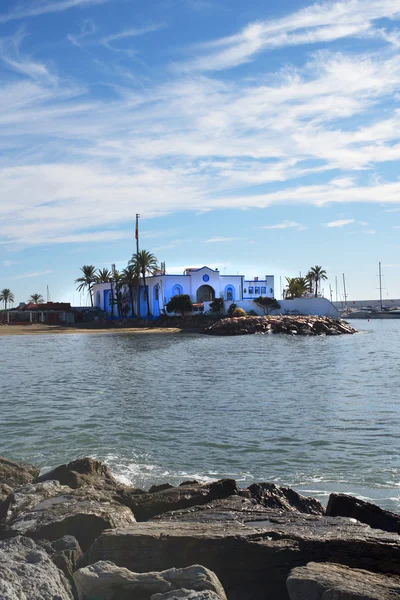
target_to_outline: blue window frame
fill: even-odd
[[[261,294],[266,294],[266,287],[261,287]]]

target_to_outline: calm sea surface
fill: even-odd
[[[1,360],[0,383],[0,454],[16,460],[25,460],[49,468],[78,457],[91,455],[109,463],[115,473],[143,488],[157,482],[177,483],[189,477],[208,479],[234,477],[242,484],[265,480],[286,484],[326,501],[329,491],[344,491],[368,498],[392,510],[400,511],[400,320],[386,321],[353,321],[360,331],[359,335],[328,338],[294,338],[262,335],[227,338],[208,337],[189,334],[162,335],[86,334],[0,337]]]

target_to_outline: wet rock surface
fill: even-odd
[[[219,498],[224,498],[238,494],[238,487],[234,480],[227,479],[208,484],[199,485],[191,484],[187,486],[171,487],[152,493],[142,493],[138,494],[135,489],[133,492],[127,490],[118,495],[118,500],[130,508],[133,512],[137,521],[145,521],[159,514],[169,511],[203,504]]]
[[[212,335],[220,335],[224,336],[243,335],[259,333],[267,334],[270,333],[280,333],[292,335],[312,336],[352,334],[357,333],[355,329],[345,321],[335,319],[328,317],[306,316],[283,316],[279,316],[251,317],[251,316],[231,318],[225,318],[203,329],[201,333]]]
[[[82,458],[60,466],[36,478],[34,482],[37,483],[52,480],[58,481],[62,485],[75,489],[88,486],[104,490],[113,490],[125,487],[115,479],[110,470],[109,467],[94,459],[90,458]]]
[[[1,524],[0,537],[4,538],[18,535],[22,535],[36,539],[56,540],[66,535],[71,535],[77,538],[81,547],[84,551],[103,530],[132,524],[135,520],[131,511],[126,507],[115,501],[110,494],[91,488],[83,490],[73,490],[54,481],[47,481],[42,483],[29,484],[14,491],[6,500],[7,508],[7,513]]]
[[[78,542],[75,537],[68,535],[64,536],[64,537],[54,541],[53,542],[41,540],[37,542],[39,546],[45,550],[53,562],[64,574],[73,586],[73,574],[76,569],[78,560],[82,554],[82,551]]]
[[[0,600],[73,600],[71,589],[63,574],[52,562],[47,553],[32,540],[24,537],[18,537],[0,542]]]
[[[130,599],[141,600],[149,600],[155,596],[167,594],[172,591],[175,595],[183,590],[186,594],[195,591],[210,591],[215,593],[220,600],[226,600],[225,592],[220,582],[214,573],[200,565],[195,565],[180,569],[174,568],[160,572],[137,573],[117,566],[110,561],[99,561],[75,572],[74,578],[79,600],[126,600]]]
[[[29,464],[19,464],[0,456],[0,484],[5,484],[12,488],[23,485],[30,482],[39,475],[40,470],[39,468]]]
[[[143,572],[201,564],[214,572],[220,580],[230,600],[250,600],[262,598],[287,598],[286,581],[291,569],[315,560],[327,562],[337,562],[348,566],[383,572],[400,573],[400,541],[397,535],[379,531],[348,519],[290,513],[285,515],[277,511],[273,518],[272,509],[263,509],[271,511],[268,519],[251,522],[198,523],[185,521],[156,521],[137,524],[133,527],[103,532],[83,557],[83,564],[91,564],[100,560],[107,560],[133,571]]]
[[[247,488],[251,495],[251,498],[255,499],[257,503],[265,507],[281,509],[287,511],[297,511],[303,513],[321,515],[325,514],[325,509],[319,501],[313,498],[300,495],[294,490],[288,487],[277,485],[273,483],[267,483],[257,483],[253,484]]]
[[[394,513],[383,509],[378,506],[351,496],[343,494],[332,493],[329,498],[327,509],[327,515],[334,516],[341,516],[354,518],[375,528],[391,532],[396,532],[400,534],[400,515]]]
[[[342,565],[325,563],[309,563],[307,566],[293,569],[288,578],[287,585],[290,600],[394,600],[400,598],[400,577],[373,573],[358,569],[351,569]]]

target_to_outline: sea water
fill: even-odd
[[[73,334],[0,337],[1,358],[0,385],[0,455],[37,464],[45,470],[78,457],[91,456],[107,462],[118,476],[141,488],[167,481],[174,484],[189,478],[205,480],[233,477],[243,486],[256,481],[270,481],[291,486],[324,502],[331,491],[347,492],[373,501],[392,510],[400,511],[400,320],[352,322],[361,331],[355,336],[300,338],[277,335],[258,335],[220,338],[191,334]]]

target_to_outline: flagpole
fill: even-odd
[[[139,256],[139,222],[140,214],[136,214],[136,226],[135,230],[136,246],[136,258],[137,264],[138,266]],[[138,276],[139,276],[137,290],[137,315],[140,320],[140,273],[139,271]]]

